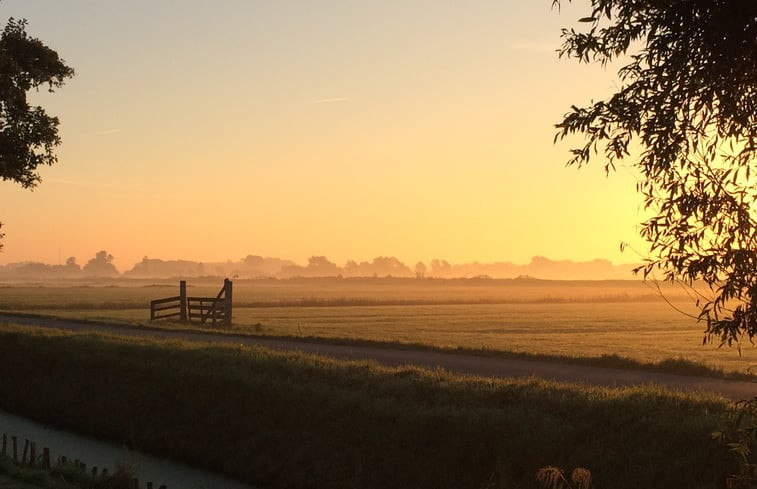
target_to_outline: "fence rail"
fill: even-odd
[[[203,324],[210,322],[213,326],[221,325],[230,327],[232,315],[232,282],[225,278],[223,287],[216,297],[187,297],[186,292],[186,281],[180,281],[180,292],[178,296],[153,300],[150,303],[150,320],[153,320],[178,317],[183,322],[198,320]]]
[[[152,300],[150,304],[151,315],[150,320],[169,318],[174,317],[182,317],[182,296],[171,297],[162,299]],[[173,311],[168,313],[164,311]]]

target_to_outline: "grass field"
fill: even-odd
[[[617,390],[554,384],[533,379],[503,380],[461,378],[444,372],[384,368],[370,362],[339,362],[301,354],[277,353],[255,348],[228,348],[122,339],[101,335],[40,332],[0,323],[0,387],[15,396],[0,397],[0,407],[40,420],[273,487],[534,487],[534,472],[544,465],[585,466],[593,471],[597,487],[720,487],[731,458],[707,437],[730,407],[722,401],[707,396],[672,394],[651,386]],[[614,354],[649,363],[678,357],[731,372],[744,372],[757,362],[757,350],[745,345],[741,358],[735,350],[702,344],[703,325],[673,309],[653,289],[636,282],[567,282],[468,280],[310,280],[237,281],[234,290],[234,333],[397,343],[436,347],[586,357]],[[177,294],[177,285],[120,281],[107,284],[0,285],[0,310],[174,328],[186,326],[169,322],[148,323],[149,300]],[[677,308],[695,314],[683,291],[669,287],[664,294]],[[214,296],[221,285],[214,283],[190,284],[189,296]],[[205,440],[215,440],[209,456]]]
[[[537,487],[533,476],[543,465],[590,468],[597,487],[627,488],[656,487],[689,489],[722,487],[726,474],[734,469],[731,456],[708,436],[730,408],[723,400],[705,395],[674,393],[653,386],[613,389],[554,383],[531,379],[508,380],[465,377],[414,368],[385,368],[370,362],[336,361],[300,353],[282,353],[254,347],[223,347],[38,330],[0,323],[0,389],[13,395],[0,396],[0,408],[44,422],[218,471],[267,487],[310,487],[480,489]]]
[[[727,372],[750,373],[757,362],[757,348],[747,342],[743,344],[741,357],[736,349],[702,344],[704,325],[680,313],[664,301],[655,290],[638,282],[560,282],[529,280],[504,280],[302,279],[249,281],[234,283],[234,331],[260,335],[332,338],[427,345],[431,347],[476,349],[574,357],[622,356],[644,363],[656,363],[681,358]],[[120,282],[116,285],[0,286],[0,310],[52,315],[61,317],[147,324],[149,300],[177,294],[177,285]],[[697,314],[682,290],[669,286],[663,291],[676,307],[692,314]],[[216,295],[218,283],[194,285],[190,284],[189,295]],[[156,322],[161,327],[174,327],[172,323]]]
[[[307,305],[349,305],[507,303],[605,302],[619,302],[659,300],[659,294],[653,285],[635,281],[549,281],[530,279],[457,279],[335,278],[311,279],[283,279],[239,280],[234,282],[234,302],[238,306]],[[4,309],[21,307],[48,308],[145,308],[151,299],[178,295],[178,280],[153,281],[118,279],[105,282],[72,281],[59,283],[19,284],[0,284],[0,307]],[[215,296],[222,284],[222,279],[188,281],[188,296]],[[687,296],[681,288],[662,283],[662,288],[667,297],[677,300]]]
[[[362,340],[428,345],[432,347],[477,349],[570,357],[595,357],[612,354],[630,358],[643,363],[653,363],[671,359],[682,358],[728,372],[749,373],[757,363],[757,349],[748,344],[743,346],[741,357],[735,349],[702,344],[702,325],[677,313],[664,303],[562,303],[544,304],[316,307],[290,307],[234,308],[234,331],[262,335]],[[60,317],[129,322],[146,324],[144,309],[79,310],[51,309],[43,312]],[[155,322],[165,327],[179,326],[164,322]]]

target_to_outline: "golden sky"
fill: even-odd
[[[54,95],[41,92],[33,98],[61,120],[58,165],[41,170],[43,181],[32,193],[8,182],[0,183],[0,217],[6,235],[0,263],[30,260],[58,263],[73,255],[83,264],[102,248],[115,256],[114,264],[123,272],[143,257],[206,261],[237,260],[249,254],[287,258],[304,263],[309,255],[325,255],[337,263],[389,254],[409,264],[438,257],[453,262],[527,261],[534,255],[577,260],[607,258],[617,263],[638,261],[638,255],[618,251],[621,240],[643,249],[637,234],[641,203],[632,174],[623,168],[606,179],[601,164],[580,170],[565,167],[569,143],[553,145],[554,125],[569,106],[608,96],[618,86],[613,72],[556,57],[560,28],[585,15],[586,1],[553,12],[550,0],[312,0],[129,0],[2,0],[0,17],[27,17],[30,32],[56,50],[78,74]]]

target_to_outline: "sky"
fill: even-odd
[[[525,264],[535,255],[580,261],[604,257],[616,263],[638,262],[639,254],[618,251],[622,241],[643,252],[637,229],[644,216],[632,171],[623,167],[607,178],[600,162],[580,170],[565,167],[571,144],[553,142],[556,124],[572,104],[582,105],[611,95],[619,85],[613,70],[557,58],[561,27],[577,27],[576,19],[586,16],[588,1],[576,0],[559,11],[551,9],[551,0],[275,0],[129,0],[1,0],[0,19],[27,18],[29,33],[41,39],[76,70],[76,76],[54,94],[33,93],[32,100],[60,119],[59,163],[41,170],[42,183],[31,192],[9,182],[0,182],[0,216],[5,234],[0,263],[32,260],[56,264],[73,255],[83,264],[99,250],[108,250],[122,272],[144,257],[204,261],[238,260],[249,254],[287,258],[304,264],[310,255],[324,255],[336,263],[392,255],[409,264],[439,258],[455,263],[508,261]]]

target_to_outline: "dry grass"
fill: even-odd
[[[426,279],[370,278],[350,279],[327,278],[323,279],[253,280],[234,281],[234,298],[237,305],[347,305],[427,303],[543,303],[566,302],[621,302],[654,300],[658,294],[654,288],[639,281],[569,281],[466,279]],[[105,305],[124,307],[143,307],[152,299],[178,295],[178,280],[162,280],[158,282],[127,280],[116,280],[105,283],[66,282],[55,284],[0,285],[0,307],[4,309],[18,307],[59,308],[77,306],[93,308]],[[216,295],[223,282],[217,279],[209,281],[188,280],[188,293],[195,296]],[[666,284],[664,290],[667,296],[676,300],[685,296],[681,289]]]
[[[433,347],[479,349],[574,357],[594,357],[616,355],[645,363],[658,363],[681,358],[727,372],[748,373],[757,362],[757,350],[750,344],[742,345],[742,357],[737,350],[702,344],[703,325],[673,309],[646,286],[637,282],[569,282],[466,280],[457,281],[380,279],[372,280],[278,280],[235,282],[235,331],[259,335],[333,338],[428,345]],[[131,284],[127,286],[103,286],[10,287],[0,288],[0,309],[53,315],[62,317],[138,323],[148,323],[148,300],[176,294],[177,285],[148,286]],[[189,295],[214,295],[219,287],[216,283],[192,286],[191,281]],[[675,289],[666,289],[666,296],[677,299],[676,306],[694,314],[696,310],[680,298]],[[383,305],[302,306],[297,304],[360,304],[373,301]],[[439,302],[435,304],[413,304],[413,302]],[[256,307],[240,307],[240,304],[256,304]],[[171,328],[171,323],[156,323]]]

